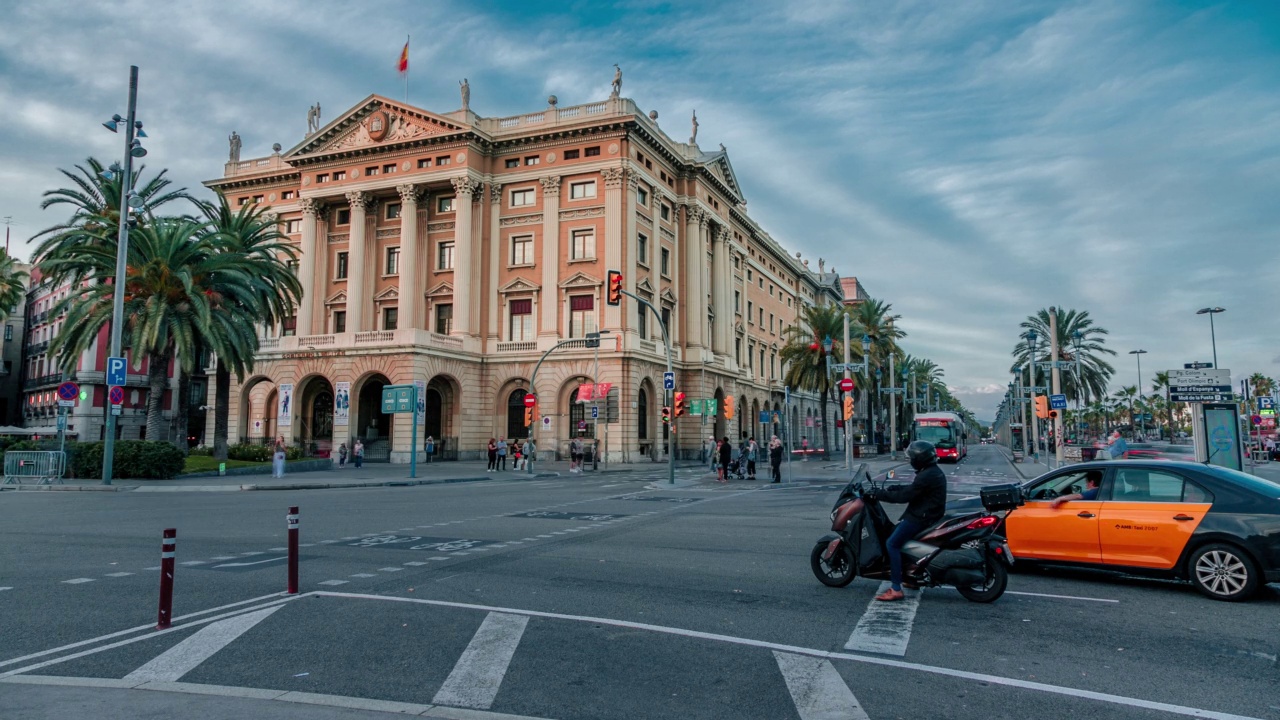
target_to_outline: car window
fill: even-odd
[[[1048,478],[1036,484],[1030,491],[1030,500],[1047,500],[1064,495],[1083,492],[1087,487],[1085,481],[1087,472],[1081,471],[1079,472],[1072,472]]]
[[[1206,465],[1198,469],[1199,471],[1229,482],[1236,486],[1241,486],[1270,498],[1280,499],[1280,483],[1256,476],[1223,467]]]
[[[1189,503],[1212,503],[1214,499],[1213,495],[1209,491],[1189,480],[1184,480],[1182,501]]]
[[[1183,502],[1184,481],[1182,476],[1167,472],[1144,469],[1121,469],[1116,472],[1111,499],[1115,501],[1128,502]]]

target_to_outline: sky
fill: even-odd
[[[401,99],[406,91],[395,65],[407,34],[412,36],[408,101],[444,113],[458,108],[458,80],[470,79],[472,109],[484,117],[538,111],[554,93],[563,107],[605,98],[616,62],[624,69],[623,91],[680,141],[696,108],[702,147],[726,146],[754,218],[787,248],[858,279],[902,317],[905,351],[938,362],[952,391],[981,419],[992,419],[1006,388],[1020,321],[1049,305],[1089,311],[1117,352],[1112,389],[1138,381],[1132,349],[1145,349],[1142,382],[1149,389],[1152,372],[1211,359],[1210,328],[1199,307],[1224,306],[1215,321],[1219,363],[1240,378],[1254,372],[1280,376],[1277,267],[1280,191],[1280,4],[1100,1],[832,2],[623,2],[494,3],[274,1],[174,2],[133,0],[99,3],[0,0],[6,30],[0,34],[0,218],[11,217],[15,255],[26,257],[25,239],[64,218],[62,211],[38,209],[42,191],[65,185],[57,169],[118,156],[120,140],[99,124],[126,107],[128,65],[140,65],[139,116],[149,134],[147,164],[190,189],[221,173],[231,130],[243,136],[243,158],[267,155],[274,142],[289,148],[303,138],[308,106],[320,101],[326,122],[373,92]]]

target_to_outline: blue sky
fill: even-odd
[[[727,146],[754,216],[783,244],[858,278],[903,316],[906,350],[938,361],[959,397],[988,419],[1002,395],[1019,320],[1049,304],[1088,310],[1110,334],[1120,385],[1137,379],[1128,349],[1146,348],[1143,374],[1210,357],[1208,322],[1193,311],[1212,304],[1229,308],[1217,321],[1220,363],[1237,374],[1280,373],[1276,279],[1280,206],[1280,5],[1268,3],[1082,2],[836,2],[739,3],[577,2],[546,13],[538,3],[165,2],[124,0],[112,3],[2,2],[7,31],[0,34],[0,102],[7,120],[0,148],[0,217],[11,215],[20,240],[62,218],[38,209],[40,191],[60,184],[56,168],[118,153],[117,139],[97,124],[123,108],[128,64],[141,65],[140,115],[150,133],[148,162],[190,189],[220,172],[230,131],[241,133],[245,157],[267,154],[275,141],[289,148],[303,136],[308,105],[321,101],[326,121],[370,93],[404,95],[394,64],[406,34],[413,34],[409,102],[443,112],[458,106],[457,80],[470,78],[473,110],[490,117],[540,109],[551,92],[566,106],[605,97],[615,61],[625,72],[623,94],[660,113],[660,122],[675,139],[687,137],[690,111],[697,108],[703,147]]]

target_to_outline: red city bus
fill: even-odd
[[[913,423],[913,435],[915,440],[923,440],[933,444],[940,460],[948,460],[956,463],[967,456],[967,430],[964,421],[958,414],[950,412],[934,412],[917,415]]]

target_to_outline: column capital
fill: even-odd
[[[709,216],[700,208],[694,205],[684,205],[687,221],[704,227],[707,222]]]
[[[539,179],[543,189],[543,197],[559,197],[562,177],[558,176],[546,176]]]
[[[346,192],[345,196],[353,211],[358,209],[366,213],[373,204],[373,198],[369,193],[361,191]]]
[[[490,201],[493,203],[499,203],[501,200],[501,194],[503,183],[491,182],[488,185]]]
[[[626,172],[621,168],[604,168],[601,172],[606,188],[620,188],[625,179]]]
[[[634,191],[638,189],[639,182],[637,173],[633,171],[626,171],[626,183],[629,190]]]
[[[422,190],[417,185],[411,184],[402,184],[395,187],[401,198],[402,202],[406,204],[417,203],[423,194]]]
[[[312,197],[303,197],[299,202],[301,210],[304,216],[312,218],[318,217],[322,215],[325,207],[324,203],[320,199]]]
[[[276,224],[279,220],[279,213],[275,211],[267,211],[262,214],[262,218],[265,223],[270,224]]]
[[[469,177],[460,177],[450,179],[456,193],[460,197],[465,197],[473,200],[475,196],[483,187],[481,183]]]

